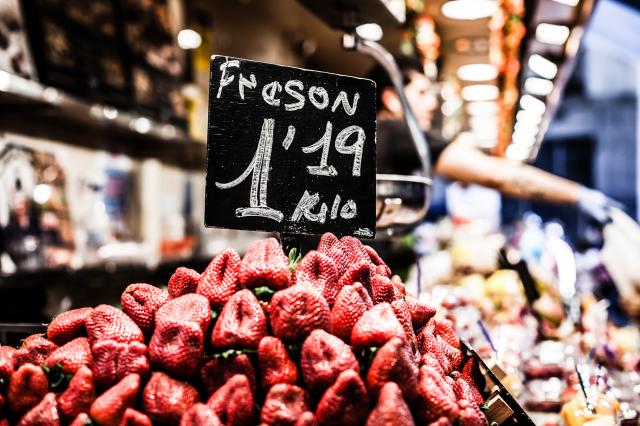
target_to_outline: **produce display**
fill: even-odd
[[[488,424],[482,410],[484,382],[474,358],[466,358],[452,322],[437,315],[434,308],[406,292],[405,287],[374,250],[351,237],[338,238],[328,233],[322,236],[318,248],[300,259],[293,250],[288,259],[274,238],[252,242],[243,258],[230,248],[217,255],[202,274],[187,268],[178,268],[169,280],[168,291],[148,284],[131,284],[121,296],[121,310],[107,305],[77,309],[58,315],[49,323],[46,334],[27,337],[19,349],[0,346],[0,365],[2,425],[161,425],[450,425],[479,426]]]

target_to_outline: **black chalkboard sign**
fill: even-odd
[[[297,234],[319,234],[329,231],[336,234],[370,238],[375,236],[375,85],[371,80],[215,55],[211,60],[205,217],[205,226],[252,230],[276,231]]]

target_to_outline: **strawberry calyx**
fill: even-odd
[[[64,372],[63,364],[58,363],[52,368],[45,366],[41,366],[42,370],[44,371],[47,376],[51,390],[55,392],[63,391],[68,385],[73,375]]]
[[[267,302],[271,300],[271,298],[275,292],[274,290],[267,286],[259,286],[261,287],[257,287],[252,290],[258,300],[262,302]]]
[[[359,353],[356,353],[360,361],[360,364],[365,372],[368,369],[372,362],[379,348],[380,347],[370,347],[362,349]]]
[[[299,264],[302,258],[301,253],[298,253],[298,248],[294,247],[290,250],[288,258],[289,262],[289,268],[291,272],[293,272],[298,264]]]
[[[229,349],[222,352],[213,354],[214,359],[215,358],[221,358],[225,360],[233,358],[241,354],[253,354],[257,353],[257,350],[253,349]]]

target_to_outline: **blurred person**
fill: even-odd
[[[424,74],[418,61],[403,57],[397,60],[404,82],[406,96],[420,126],[425,131],[430,148],[434,172],[446,178],[468,184],[476,184],[495,189],[505,195],[523,199],[565,204],[575,206],[601,223],[609,221],[609,208],[618,204],[599,191],[587,188],[575,182],[552,174],[530,165],[486,154],[476,148],[474,137],[469,133],[462,133],[451,143],[442,138],[432,124],[435,110],[438,106],[437,95],[431,82]],[[376,81],[378,114],[377,135],[377,159],[378,173],[404,174],[409,175],[420,170],[420,162],[403,118],[402,104],[385,70],[378,66],[372,72],[369,77]]]

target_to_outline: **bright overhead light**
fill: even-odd
[[[563,25],[559,25],[544,23],[540,23],[536,28],[536,38],[539,42],[547,44],[557,45],[561,45],[565,43],[569,35],[570,31],[568,27]]]
[[[140,117],[136,119],[131,122],[133,129],[139,133],[144,134],[148,133],[151,129],[152,125],[151,121],[148,118],[144,117]]]
[[[522,145],[515,145],[511,144],[506,149],[505,155],[508,159],[519,161],[523,161],[528,159],[530,155],[530,148],[526,147]]]
[[[482,84],[472,85],[462,88],[461,94],[463,99],[467,101],[489,101],[494,100],[498,98],[499,92],[498,88],[494,85]]]
[[[382,39],[383,35],[383,31],[380,25],[373,23],[366,23],[356,27],[356,31],[357,35],[363,39],[371,41],[378,41]]]
[[[441,11],[444,16],[451,19],[462,20],[472,20],[486,18],[492,16],[497,11],[498,7],[496,2],[492,0],[451,0],[442,5]]]
[[[568,6],[575,7],[579,2],[579,0],[554,0],[555,2],[563,4]]]
[[[461,80],[470,81],[483,81],[492,80],[496,78],[498,74],[498,70],[496,66],[491,64],[485,64],[479,63],[477,64],[468,64],[460,66],[457,71],[457,75]]]
[[[524,110],[520,110],[516,115],[516,120],[520,121],[521,122],[529,122],[536,125],[539,125],[542,120],[542,116],[538,114],[533,113],[529,111]]]
[[[488,101],[480,102],[471,102],[467,103],[466,110],[469,115],[474,116],[496,115],[499,109],[496,102]]]
[[[531,113],[541,116],[546,111],[546,106],[544,102],[530,95],[526,94],[521,97],[520,102],[520,107],[525,110]]]
[[[545,96],[549,94],[553,89],[553,83],[549,80],[541,78],[533,77],[528,77],[525,82],[525,90],[529,93],[535,95],[541,96]]]
[[[535,73],[542,77],[550,80],[554,79],[557,73],[558,69],[557,65],[551,61],[537,54],[532,54],[528,61],[528,65],[531,70]]]
[[[199,47],[202,43],[202,38],[200,34],[194,30],[190,29],[183,29],[178,32],[177,38],[178,46],[183,49],[195,49]]]

